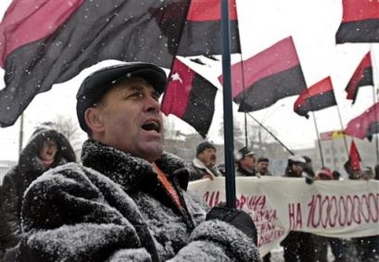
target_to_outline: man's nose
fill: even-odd
[[[159,112],[160,108],[160,104],[159,101],[157,101],[154,97],[150,96],[149,95],[146,99],[146,105],[147,109],[145,110],[150,111]]]

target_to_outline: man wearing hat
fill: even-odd
[[[294,231],[290,231],[288,235],[281,241],[280,245],[283,246],[283,256],[285,262],[300,261],[315,261],[315,257],[316,253],[314,249],[315,244],[311,234],[306,232]],[[301,156],[293,155],[288,158],[287,168],[286,166],[284,177],[295,178],[302,178],[303,174],[303,169],[307,161]]]
[[[288,158],[287,167],[286,167],[284,176],[287,177],[302,177],[303,169],[305,167],[306,161],[303,157],[297,155],[293,155]]]
[[[213,179],[214,177],[221,176],[221,173],[215,168],[216,160],[216,147],[211,143],[207,141],[203,141],[197,146],[196,151],[196,156],[193,160],[192,165],[195,171],[190,174],[190,181],[198,180],[199,179],[208,178]]]
[[[250,216],[244,212],[224,207],[216,207],[210,210],[199,196],[187,191],[189,165],[177,157],[163,151],[163,118],[160,109],[159,97],[164,90],[167,81],[165,71],[150,63],[127,63],[120,65],[108,67],[95,72],[85,79],[77,94],[77,114],[81,128],[88,134],[88,140],[84,142],[82,150],[82,165],[71,163],[45,173],[31,185],[25,193],[22,212],[22,223],[24,235],[19,248],[18,257],[20,261],[211,261],[259,261],[259,254],[253,242],[255,235],[255,226]]]
[[[268,169],[269,165],[269,159],[266,157],[259,157],[257,161],[257,166],[256,168],[257,172],[257,176],[272,176],[272,175]]]
[[[255,153],[247,148],[248,147],[243,147],[236,153],[235,160],[237,165],[236,176],[256,176],[256,169],[255,171],[256,166],[256,162]]]

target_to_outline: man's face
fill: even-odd
[[[46,140],[40,150],[39,155],[41,160],[46,161],[53,161],[57,152],[57,145],[55,141],[51,140]]]
[[[262,161],[258,163],[257,166],[258,171],[262,173],[266,173],[268,170],[269,162],[263,161]]]
[[[216,161],[216,150],[212,148],[207,148],[196,157],[206,166],[206,167],[211,168],[215,165]]]
[[[241,162],[242,166],[243,166],[249,170],[251,170],[255,169],[256,165],[256,160],[254,155],[247,155],[242,158],[244,159],[241,159]]]
[[[305,165],[305,167],[311,170],[313,170],[313,166],[312,162],[307,162]]]
[[[302,174],[304,164],[298,163],[294,163],[292,166],[293,173],[299,176],[303,175]]]
[[[103,126],[101,130],[103,143],[119,149],[122,151],[144,159],[150,162],[154,162],[162,155],[164,134],[162,114],[160,110],[159,95],[149,83],[143,79],[138,77],[132,77],[115,84],[104,96],[96,106],[101,121]]]

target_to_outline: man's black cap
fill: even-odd
[[[83,81],[76,95],[77,101],[77,115],[81,128],[88,133],[89,128],[85,122],[84,115],[87,108],[91,107],[102,98],[102,97],[109,89],[112,86],[116,83],[127,78],[134,77],[140,77],[148,81],[159,94],[162,94],[166,86],[167,78],[165,71],[159,67],[151,63],[133,62],[106,67],[94,72]]]
[[[244,157],[252,155],[255,155],[255,153],[245,146],[245,147],[242,148],[238,150],[235,154],[235,161],[237,161],[237,162],[243,159]]]
[[[197,146],[196,151],[196,156],[197,156],[204,151],[209,148],[216,150],[216,147],[211,143],[207,141],[203,141],[205,142],[202,142]]]
[[[269,159],[266,157],[259,157],[257,161],[258,163],[263,162],[268,162],[269,164]]]

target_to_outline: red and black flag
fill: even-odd
[[[343,8],[343,14],[342,21],[340,25],[336,34],[336,43],[368,43],[379,42],[379,0],[342,0]]]
[[[362,60],[355,71],[348,84],[345,90],[347,93],[347,97],[345,98],[352,100],[352,104],[354,104],[358,93],[359,87],[364,86],[370,85],[374,85],[373,80],[373,72],[370,51],[363,57],[363,59]]]
[[[306,84],[292,37],[288,37],[280,41],[254,56],[244,61],[234,64],[231,69],[232,79],[232,94],[235,102],[239,104],[239,111],[248,112],[254,111],[265,108],[273,104],[280,99],[290,96],[299,94],[306,88]],[[222,74],[219,79],[222,84]]]
[[[0,48],[1,62],[5,68],[5,79],[6,87],[0,91],[0,126],[11,126],[23,111],[37,94],[50,90],[53,84],[64,82],[72,78],[82,70],[100,61],[111,59],[123,61],[142,61],[155,63],[163,67],[170,68],[174,56],[167,48],[168,40],[160,30],[161,26],[155,16],[177,17],[176,22],[165,28],[170,31],[171,41],[178,45],[189,7],[190,0],[176,0],[176,8],[169,10],[165,7],[173,1],[140,0],[136,1],[114,0],[110,1],[98,0],[62,0],[58,1],[40,0],[31,1],[13,0],[0,25]]]
[[[351,143],[349,155],[347,162],[345,162],[344,167],[347,173],[351,176],[357,171],[361,170],[361,158],[359,154],[358,150],[354,141],[353,139],[351,142]]]
[[[345,134],[362,139],[366,138],[370,139],[370,136],[371,138],[373,134],[375,134],[377,130],[376,126],[378,125],[379,121],[379,102],[378,102],[369,108],[363,113],[357,117],[349,121],[344,131]]]
[[[179,46],[177,53],[178,56],[217,55],[222,54],[221,17],[221,0],[191,0],[186,22],[183,29]],[[231,53],[240,53],[241,51],[237,15],[236,0],[229,0],[229,14],[230,36],[231,40],[230,43]],[[175,47],[173,51],[177,51]]]
[[[179,118],[186,122],[197,130],[200,135],[205,138],[209,130],[213,118],[215,105],[214,104],[217,88],[202,76],[198,74],[178,59],[175,59],[169,78],[169,80],[162,100],[161,109],[166,115],[171,114],[175,115]]]
[[[320,110],[329,107],[333,106],[337,104],[334,93],[332,84],[330,76],[313,85],[309,89],[303,90],[294,104],[294,111],[301,116],[306,116],[304,117],[309,118],[308,112]]]

